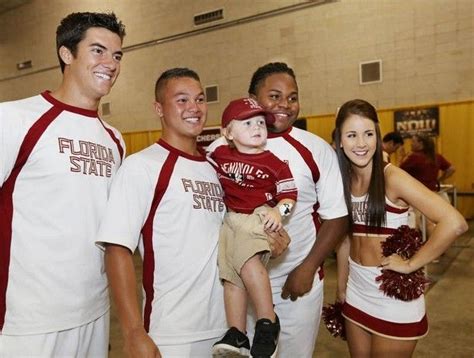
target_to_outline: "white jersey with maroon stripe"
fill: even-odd
[[[276,134],[270,132],[265,149],[269,150],[281,160],[288,163],[294,178],[298,192],[298,199],[289,219],[284,225],[291,238],[291,242],[285,254],[269,262],[269,274],[272,280],[272,286],[282,286],[286,280],[287,275],[307,256],[315,241],[317,236],[316,232],[319,225],[319,218],[324,220],[333,219],[347,215],[347,209],[344,199],[342,181],[337,159],[334,151],[329,144],[319,137],[312,133],[293,127],[284,132]],[[225,138],[219,138],[207,148],[212,152],[217,146],[225,144]]]
[[[26,99],[0,104],[0,328],[3,334],[20,335],[45,333],[73,328],[92,321],[105,313],[109,308],[106,277],[103,266],[103,254],[94,244],[99,222],[105,208],[112,179],[124,156],[124,144],[120,133],[100,120],[96,111],[85,110],[61,103],[53,98],[47,91],[40,95]]]
[[[292,126],[286,132],[275,134],[270,132],[266,148],[282,160],[288,162],[294,177],[298,191],[298,200],[293,210],[289,221],[285,226],[292,240],[288,249],[288,253],[271,262],[270,275],[274,281],[284,285],[287,276],[308,254],[317,238],[317,229],[320,225],[320,219],[327,220],[347,216],[347,209],[344,199],[342,181],[336,154],[331,146],[321,138],[309,132]]]
[[[180,344],[218,337],[226,330],[222,286],[218,279],[217,258],[218,237],[225,209],[222,190],[215,171],[203,156],[190,156],[161,141],[127,158],[114,180],[106,213],[99,232],[99,243],[114,243],[128,248],[133,252],[138,245],[143,261],[143,287],[144,293],[143,310],[145,327],[156,344]]]

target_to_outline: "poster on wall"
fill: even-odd
[[[394,128],[405,138],[410,137],[415,134],[421,134],[429,136],[439,136],[439,107],[429,107],[431,108],[410,109],[394,111]]]

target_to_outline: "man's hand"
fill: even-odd
[[[314,278],[316,272],[316,268],[310,267],[307,264],[303,263],[298,266],[289,274],[285,283],[283,287],[281,296],[284,300],[289,298],[293,301],[309,292],[311,289],[313,284]]]
[[[271,252],[271,257],[274,258],[280,256],[287,248],[291,240],[286,230],[282,229],[279,231],[265,231],[267,235],[267,239],[270,246]]]
[[[143,327],[141,327],[135,331],[128,334],[128,337],[125,338],[124,350],[127,357],[130,358],[161,358],[161,355],[156,345],[146,332]]]

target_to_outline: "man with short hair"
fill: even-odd
[[[157,81],[155,88],[155,111],[161,122],[162,134],[158,142],[126,159],[113,183],[109,202],[98,236],[99,244],[105,246],[105,265],[123,333],[125,353],[131,357],[193,357],[210,356],[212,344],[226,329],[222,287],[218,280],[217,259],[217,240],[225,209],[222,190],[213,167],[207,162],[204,153],[197,145],[197,137],[203,129],[207,114],[207,103],[198,75],[193,71],[186,68],[175,68],[164,72]],[[139,247],[143,262],[143,321],[136,295],[136,283],[132,252]]]
[[[399,148],[403,147],[404,142],[403,138],[399,132],[389,132],[384,136],[382,140],[383,156],[384,161],[389,162],[390,162],[390,156],[391,154],[396,152]]]
[[[107,357],[108,352],[109,324],[109,304],[106,276],[103,267],[103,253],[94,245],[96,233],[107,199],[112,180],[125,155],[125,147],[121,134],[98,117],[98,108],[101,98],[109,93],[120,72],[120,63],[122,56],[122,41],[125,35],[124,25],[112,14],[83,12],[70,14],[62,20],[57,29],[57,53],[63,74],[61,85],[52,92],[46,91],[34,97],[0,104],[0,357],[39,356]]]

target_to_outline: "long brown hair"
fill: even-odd
[[[422,151],[432,162],[436,164],[436,154],[435,145],[433,140],[431,137],[421,134],[416,134],[412,136],[415,137],[422,143],[423,147]]]
[[[360,99],[354,99],[343,104],[338,111],[336,118],[335,141],[337,154],[343,181],[345,200],[350,214],[349,219],[351,231],[353,224],[352,210],[351,187],[353,171],[351,162],[341,147],[341,127],[350,115],[358,115],[373,121],[375,125],[377,143],[375,152],[372,161],[372,171],[367,196],[367,215],[365,219],[366,224],[380,228],[386,222],[385,199],[385,191],[384,168],[382,144],[379,122],[376,110],[370,103]]]

